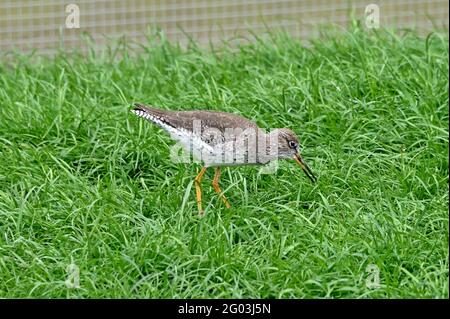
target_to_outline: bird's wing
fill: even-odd
[[[231,113],[202,110],[203,111],[171,111],[163,110],[136,103],[135,107],[132,111],[137,115],[142,117],[158,125],[172,134],[176,131],[186,132],[192,134],[193,138],[197,138],[211,146],[225,142],[226,135],[228,129],[230,134],[233,134],[233,130],[238,132],[239,130],[252,129],[258,132],[262,130],[253,122],[241,116]]]

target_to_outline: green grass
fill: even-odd
[[[256,38],[249,44],[201,50],[193,42],[186,50],[158,35],[151,36],[139,54],[128,54],[134,50],[120,45],[107,54],[69,55],[59,54],[53,58],[12,55],[0,63],[0,297],[124,298],[241,298],[448,298],[448,197],[448,34],[432,34],[426,38],[410,33],[401,36],[385,31],[368,33],[356,27],[341,36],[326,37],[305,45],[282,34]],[[261,175],[256,167],[226,168],[220,182],[233,207],[227,211],[211,187],[212,172],[208,172],[203,183],[205,218],[198,217],[192,180],[200,168],[198,164],[175,164],[168,159],[172,142],[166,133],[128,112],[134,100],[173,110],[210,109],[240,113],[266,128],[289,127],[300,136],[304,149],[303,154],[320,181],[313,186],[294,162],[282,161],[276,174]],[[80,288],[66,288],[67,269],[72,262],[80,269]],[[367,288],[368,265],[376,265],[380,272],[380,288]]]

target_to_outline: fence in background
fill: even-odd
[[[332,1],[314,0],[293,1],[285,0],[164,0],[98,0],[94,1],[82,0],[57,1],[53,0],[1,0],[0,5],[0,52],[16,49],[27,51],[35,48],[42,52],[51,52],[60,47],[67,48],[82,47],[84,42],[79,35],[88,32],[99,46],[105,43],[107,38],[117,38],[122,35],[141,42],[149,26],[162,28],[169,39],[187,42],[187,35],[200,43],[208,43],[209,39],[213,42],[243,34],[250,29],[258,33],[271,28],[282,28],[303,39],[317,36],[318,25],[331,23],[345,26],[351,18],[364,19],[366,6],[372,3],[378,5],[380,26],[403,28],[415,28],[422,32],[427,32],[436,28],[448,30],[449,8],[449,0],[400,0],[396,1],[372,0],[336,0]],[[76,12],[71,4],[76,5],[79,10],[79,28],[68,28],[76,25],[77,20],[72,18]]]

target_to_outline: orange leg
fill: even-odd
[[[202,216],[204,213],[202,209],[202,200],[201,185],[201,181],[203,176],[206,171],[206,167],[203,167],[199,173],[195,178],[196,197],[199,212],[199,216],[200,214]]]
[[[214,178],[212,184],[212,185],[214,189],[219,195],[221,197],[227,208],[230,208],[231,206],[227,199],[226,199],[225,195],[223,195],[221,190],[219,186],[220,171],[220,167],[216,167],[215,172]]]

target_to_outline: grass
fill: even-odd
[[[410,32],[400,36],[384,30],[369,34],[356,26],[340,36],[326,36],[307,45],[281,34],[253,38],[253,43],[204,50],[192,43],[187,50],[167,41],[162,34],[152,35],[139,54],[131,54],[134,49],[120,44],[106,54],[59,54],[52,58],[18,55],[0,61],[0,297],[120,298],[448,298],[448,233],[448,35],[434,33],[425,38]],[[304,149],[303,154],[320,181],[313,186],[294,162],[282,161],[276,174],[261,175],[255,167],[224,169],[220,184],[233,205],[228,211],[211,188],[212,171],[203,179],[205,218],[198,218],[192,181],[200,168],[198,164],[175,164],[168,159],[172,142],[166,133],[128,112],[132,101],[139,101],[169,109],[211,109],[240,113],[266,128],[290,127],[300,136]],[[79,270],[79,289],[65,286],[71,266]],[[379,270],[380,287],[366,286],[372,279],[371,266]]]

